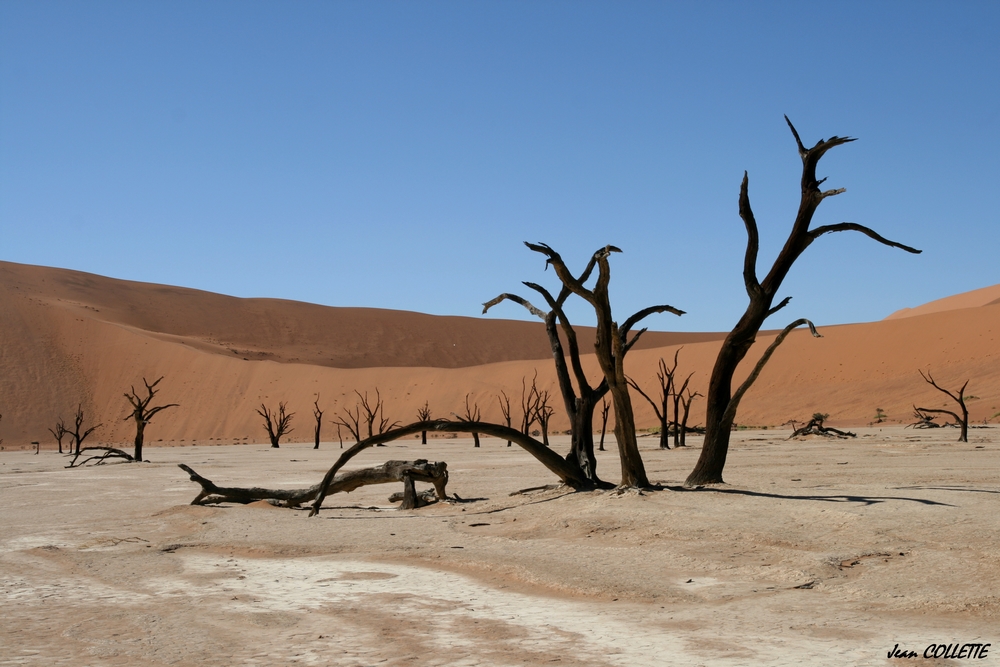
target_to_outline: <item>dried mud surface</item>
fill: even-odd
[[[65,470],[66,458],[47,452],[0,452],[0,665],[585,665],[820,665],[962,664],[967,661],[888,660],[894,644],[921,653],[931,643],[993,643],[990,655],[974,664],[997,664],[1000,653],[1000,511],[1000,428],[973,429],[968,445],[955,443],[955,429],[919,430],[860,428],[857,440],[786,440],[788,432],[746,431],[735,434],[724,487],[680,490],[698,454],[697,447],[660,452],[651,438],[641,440],[649,476],[668,487],[663,491],[571,493],[556,488],[510,496],[510,492],[552,482],[546,470],[517,448],[487,437],[478,451],[467,438],[399,442],[365,452],[350,464],[359,467],[394,459],[446,460],[452,475],[448,490],[465,500],[401,512],[385,500],[396,486],[371,487],[329,498],[319,517],[267,505],[190,507],[198,489],[175,464],[185,463],[219,484],[297,487],[315,483],[341,452],[336,445],[287,445],[278,450],[251,445],[146,448],[152,462]],[[607,479],[618,479],[617,456],[606,451],[598,469]]]

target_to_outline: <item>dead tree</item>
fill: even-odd
[[[642,310],[630,317],[620,329],[612,319],[607,289],[610,278],[609,253],[621,251],[609,245],[594,253],[582,273],[576,277],[568,270],[559,254],[547,245],[526,243],[527,248],[547,256],[546,267],[553,265],[563,287],[555,297],[542,286],[530,282],[523,283],[543,296],[550,311],[546,313],[517,295],[503,294],[484,305],[484,311],[504,299],[518,303],[544,321],[552,350],[559,386],[571,425],[571,450],[568,458],[578,466],[588,478],[602,484],[597,476],[593,437],[593,414],[597,405],[609,391],[619,396],[613,400],[617,411],[619,403],[628,407],[629,416],[621,420],[621,428],[632,430],[631,443],[619,436],[619,450],[628,454],[621,456],[623,475],[621,484],[632,487],[635,480],[641,485],[648,483],[634,436],[634,419],[623,369],[623,357],[645,330],[641,330],[629,341],[627,337],[632,326],[651,314],[665,312],[682,313],[669,306],[656,306]],[[595,388],[588,380],[580,362],[580,351],[575,330],[565,314],[563,306],[572,293],[588,301],[598,314],[596,350],[604,377]],[[599,277],[593,289],[584,287],[596,268]],[[616,364],[621,366],[620,377],[614,375]],[[566,341],[565,351],[560,336],[560,330]],[[610,383],[608,372],[617,384]],[[615,358],[616,349],[621,353]]]
[[[703,395],[697,392],[692,392],[688,387],[686,390],[686,396],[682,396],[681,400],[683,410],[678,428],[680,432],[680,439],[678,447],[686,447],[686,434],[691,430],[697,431],[698,429],[690,429],[687,425],[689,417],[691,404],[695,398]]]
[[[85,418],[82,408],[82,404],[80,404],[74,418],[74,430],[69,432],[72,438],[71,445],[76,456],[80,455],[82,444],[87,437],[95,430],[104,425],[100,423],[85,430],[81,434],[81,428]]]
[[[673,368],[668,369],[664,359],[660,358],[658,364],[658,370],[656,374],[659,386],[659,390],[656,401],[643,391],[641,387],[631,378],[627,378],[629,385],[639,393],[652,407],[660,425],[659,448],[664,449],[670,449],[669,442],[669,427],[670,423],[668,410],[671,396],[673,391],[673,378],[677,365],[679,349],[675,353]]]
[[[883,244],[917,254],[919,250],[884,238],[869,228],[852,222],[843,222],[810,229],[814,213],[824,199],[842,193],[844,189],[820,190],[823,180],[816,177],[817,164],[828,150],[854,140],[835,136],[808,149],[803,145],[797,131],[785,117],[794,138],[802,161],[801,196],[799,208],[787,240],[764,279],[758,281],[757,260],[759,245],[758,226],[751,208],[748,191],[748,175],[744,174],[739,200],[739,213],[746,227],[747,241],[742,278],[750,300],[746,311],[721,345],[709,384],[707,396],[705,441],[698,462],[684,484],[691,486],[723,482],[723,472],[728,452],[731,429],[740,400],[750,386],[746,382],[734,393],[732,385],[735,372],[753,344],[764,321],[787,305],[790,297],[772,305],[784,279],[794,263],[812,242],[825,234],[847,231],[859,232]],[[755,378],[762,366],[760,362],[751,377]],[[782,333],[790,331],[791,324]]]
[[[418,421],[429,421],[431,418],[431,411],[429,407],[429,402],[426,400],[424,406],[417,411]],[[426,445],[427,443],[427,434],[424,430],[421,434],[421,444]]]
[[[592,481],[581,474],[579,469],[540,442],[516,429],[487,422],[476,422],[436,420],[427,422],[419,422],[391,429],[384,433],[362,440],[344,452],[329,470],[321,483],[309,516],[314,516],[319,510],[340,469],[356,455],[368,448],[415,434],[423,430],[443,432],[469,432],[473,431],[501,439],[509,439],[520,446],[553,473],[564,484],[576,490],[593,490],[595,486]]]
[[[351,436],[353,436],[356,442],[360,442],[361,438],[361,410],[360,406],[355,406],[353,411],[349,408],[343,408],[343,415],[333,422],[338,428],[338,439],[340,436],[340,428],[342,427],[347,429]],[[341,449],[343,443],[341,439]]]
[[[48,428],[49,432],[53,435],[57,442],[58,446],[58,453],[63,454],[63,446],[62,442],[64,437],[70,433],[66,427],[63,419],[61,417],[57,422],[54,428]]]
[[[932,413],[945,414],[953,417],[961,429],[960,433],[959,442],[968,442],[968,412],[965,402],[964,392],[968,384],[969,379],[962,385],[957,394],[941,387],[936,383],[929,370],[926,375],[921,371],[919,371],[925,381],[939,391],[947,395],[959,404],[961,412],[961,416],[952,411],[941,409],[915,408],[918,413]]]
[[[109,447],[98,446],[94,447],[84,447],[76,454],[70,463],[66,468],[80,467],[93,461],[95,465],[100,465],[105,463],[109,459],[121,459],[125,462],[136,462],[137,460],[133,456],[122,450]],[[82,461],[79,461],[80,456],[88,452],[99,452],[89,456]]]
[[[914,404],[914,417],[916,417],[918,421],[907,425],[905,428],[923,429],[932,428],[938,428],[942,425],[932,421],[937,418],[933,415],[921,414]]]
[[[813,413],[812,419],[802,427],[795,429],[788,439],[800,436],[813,435],[819,435],[829,437],[836,437],[841,438],[856,437],[856,433],[842,431],[831,427],[824,427],[825,419],[829,417],[828,413]]]
[[[257,413],[265,419],[264,425],[266,429],[271,444],[271,448],[279,448],[279,442],[280,438],[293,430],[289,425],[295,413],[286,413],[286,403],[280,401],[277,413],[272,412],[262,403],[261,408],[257,409]]]
[[[384,414],[384,402],[381,397],[379,389],[375,387],[375,398],[374,402],[370,399],[367,390],[363,395],[355,389],[355,393],[359,398],[360,414],[367,428],[367,433],[369,438],[375,434],[379,434],[383,433],[399,424],[399,422],[391,422]]]
[[[530,435],[530,431],[535,422],[537,414],[538,391],[536,382],[537,376],[537,370],[529,389],[527,386],[524,377],[522,377],[521,410],[522,417],[521,424],[521,432],[526,435]]]
[[[318,393],[314,403],[314,408],[313,412],[315,420],[314,431],[315,440],[314,449],[319,449],[321,434],[321,430],[323,411],[319,408],[318,403],[319,394]]]
[[[549,399],[549,395],[548,391],[543,390],[536,393],[538,398],[535,407],[535,420],[540,426],[544,446],[549,446],[548,430],[549,422],[555,411],[552,407],[548,405]]]
[[[472,422],[478,422],[481,416],[480,409],[477,403],[473,402],[470,406],[470,394],[467,394],[465,398],[465,416],[459,418],[463,421]],[[474,441],[474,448],[480,448],[480,440],[478,432],[473,431],[472,434]]]
[[[327,495],[340,492],[349,492],[366,485],[402,482],[404,487],[401,509],[413,509],[426,504],[423,494],[416,494],[414,481],[426,482],[434,485],[437,498],[441,500],[447,499],[446,486],[448,479],[447,464],[443,462],[430,462],[422,459],[414,461],[387,461],[379,466],[352,471],[337,475],[327,489]],[[189,474],[191,480],[199,484],[203,488],[190,504],[199,505],[224,502],[246,504],[263,500],[285,507],[296,507],[315,499],[321,487],[319,483],[305,489],[289,489],[275,490],[262,488],[220,487],[182,463],[178,466]]]
[[[504,391],[501,391],[501,395],[497,397],[500,408],[505,421],[505,425],[509,428],[511,427],[511,411],[510,400]],[[506,441],[509,448],[512,444],[510,440]]]
[[[646,329],[641,330],[629,340],[628,335],[633,326],[650,314],[668,312],[681,316],[684,312],[668,305],[653,306],[642,310],[628,318],[620,327],[613,319],[608,288],[610,281],[610,254],[622,251],[611,244],[594,253],[590,263],[597,266],[598,276],[592,288],[585,287],[585,283],[592,270],[584,272],[584,279],[577,278],[570,272],[559,254],[548,245],[526,243],[528,248],[547,257],[546,266],[552,266],[564,287],[585,300],[593,307],[597,319],[595,353],[611,395],[615,413],[615,432],[622,472],[620,486],[625,487],[647,487],[649,483],[638,447],[630,393],[624,370],[624,356]]]
[[[142,450],[144,439],[144,430],[154,415],[163,410],[172,407],[178,407],[178,404],[169,404],[153,407],[149,407],[158,391],[156,387],[163,378],[162,376],[150,385],[143,376],[143,383],[146,389],[146,397],[141,397],[132,385],[130,393],[123,394],[132,407],[132,413],[125,417],[125,422],[132,418],[135,422],[136,428],[133,458],[137,461],[142,461]]]
[[[691,372],[679,388],[674,387],[673,397],[674,417],[674,447],[684,446],[682,434],[683,427],[680,419],[681,405],[683,401],[683,394],[687,391],[689,391],[688,386],[695,372]]]
[[[609,414],[611,407],[611,405],[607,403],[606,399],[602,398],[601,419],[602,423],[601,428],[601,432],[599,444],[599,451],[605,451],[604,443]]]

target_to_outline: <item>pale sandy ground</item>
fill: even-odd
[[[546,471],[523,452],[491,438],[477,451],[467,439],[404,442],[367,451],[351,465],[421,457],[450,463],[450,491],[469,501],[398,512],[386,500],[390,485],[330,498],[320,516],[266,506],[189,507],[197,488],[175,464],[184,461],[217,483],[298,487],[316,482],[340,451],[327,443],[318,452],[300,443],[273,450],[261,445],[149,448],[151,463],[65,470],[65,459],[53,453],[0,453],[0,665],[799,665],[966,664],[962,661],[886,660],[895,643],[921,653],[929,643],[993,643],[981,665],[1000,664],[1000,511],[1000,428],[972,430],[969,444],[955,444],[956,430],[915,431],[861,429],[857,440],[786,441],[787,432],[751,431],[736,433],[724,488],[620,495],[554,490],[511,496],[509,492],[552,481]],[[658,451],[652,438],[642,441],[649,477],[676,488],[691,469],[698,450]],[[604,477],[617,480],[617,457],[610,451],[600,459]]]

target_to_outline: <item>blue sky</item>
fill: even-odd
[[[782,115],[788,113],[807,145],[834,134],[860,138],[824,157],[819,173],[848,192],[823,203],[814,225],[853,220],[925,252],[916,257],[852,234],[825,236],[793,268],[781,294],[794,299],[771,327],[804,315],[821,324],[867,321],[938,297],[1000,283],[1000,216],[995,199],[1000,178],[1000,3],[238,2],[3,2],[0,8],[0,259],[76,269],[125,279],[172,284],[230,294],[477,316],[482,302],[529,279],[554,286],[554,275],[521,241],[548,241],[576,268],[607,242],[626,251],[613,259],[612,291],[618,319],[651,303],[670,303],[690,314],[649,320],[656,329],[723,330],[735,323],[747,302],[740,275],[745,236],[736,208],[740,179],[746,169],[762,239],[762,275],[784,240],[797,208],[800,162]],[[526,313],[509,304],[490,313],[521,319]],[[577,305],[573,316],[587,322],[586,308]]]

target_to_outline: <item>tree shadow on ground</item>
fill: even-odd
[[[894,489],[901,490],[933,490],[952,491],[1000,494],[1000,490],[990,489],[983,489],[967,487],[951,486],[909,486],[905,487],[893,487]]]
[[[873,496],[843,495],[796,495],[760,492],[743,489],[707,487],[698,487],[692,488],[680,486],[665,486],[664,488],[674,491],[685,492],[701,492],[727,494],[788,500],[800,500],[839,503],[852,503],[869,506],[889,501],[904,501],[935,506],[957,507],[956,505],[920,498],[888,496],[884,497]]]

